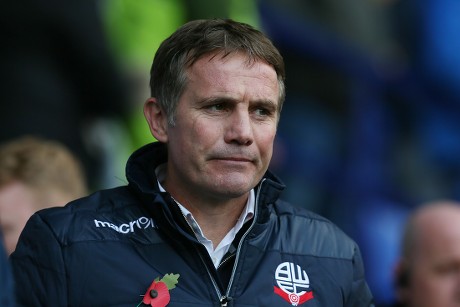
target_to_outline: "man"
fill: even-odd
[[[443,307],[460,306],[460,204],[452,201],[437,201],[425,205],[415,211],[408,221],[403,239],[402,255],[397,267],[396,273],[397,296],[400,306],[413,307]]]
[[[14,251],[21,232],[31,215],[41,209],[53,206],[62,206],[70,201],[83,196],[87,194],[86,181],[79,160],[63,145],[58,142],[35,137],[25,136],[0,145],[0,232],[3,232],[3,237],[8,255]]]
[[[267,170],[272,154],[274,139],[284,96],[284,64],[279,52],[263,34],[248,25],[228,20],[200,20],[187,23],[166,39],[158,49],[151,70],[152,97],[146,101],[144,112],[152,133],[159,142],[147,145],[133,154],[127,164],[127,186],[99,192],[61,208],[39,212],[30,220],[23,233],[20,244],[11,259],[18,286],[18,299],[21,304],[101,306],[130,306],[148,304],[155,306],[342,306],[371,306],[372,297],[365,281],[362,261],[357,245],[330,222],[314,214],[287,204],[278,199],[284,185]]]

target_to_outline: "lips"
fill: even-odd
[[[233,161],[238,162],[252,162],[252,160],[247,158],[237,157],[223,157],[221,158],[217,158],[217,160]]]
[[[225,162],[234,162],[247,163],[251,163],[255,160],[254,159],[239,155],[240,156],[222,156],[212,157],[211,160],[217,160]]]

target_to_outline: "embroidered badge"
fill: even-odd
[[[138,307],[144,304],[157,307],[163,307],[167,306],[170,301],[170,290],[174,289],[177,283],[180,276],[179,274],[166,274],[162,279],[156,278],[147,290],[142,301],[136,306]]]
[[[275,279],[278,286],[274,286],[274,292],[288,302],[293,306],[297,306],[302,304],[312,299],[313,299],[313,291],[308,291],[310,286],[309,278],[306,272],[300,266],[290,262],[284,262],[277,266],[275,273]]]

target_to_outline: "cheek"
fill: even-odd
[[[197,157],[202,158],[206,156],[206,153],[212,149],[218,141],[220,137],[220,128],[203,122],[195,121],[196,122],[191,122],[186,125],[176,126],[174,129],[173,135],[169,138],[169,146],[171,149],[171,154],[175,155],[179,161],[184,161],[184,159],[195,160]]]
[[[222,123],[217,123],[213,121],[197,120],[190,126],[192,127],[190,133],[194,134],[196,137],[201,138],[215,137],[219,135],[221,135],[222,127]]]
[[[275,137],[275,131],[263,132],[263,131],[257,135],[256,140],[259,148],[261,152],[262,156],[266,157],[271,158],[273,150],[273,146]]]
[[[198,146],[205,148],[211,147],[216,143],[223,138],[223,129],[221,125],[216,125],[211,121],[201,121],[203,122],[196,121],[192,127],[189,132],[190,138],[194,140],[195,144],[190,144],[193,146]]]
[[[428,300],[433,301],[440,299],[444,297],[449,297],[449,293],[451,293],[454,289],[453,288],[454,283],[451,278],[444,276],[440,276],[435,274],[431,272],[424,272],[427,274],[421,274],[413,279],[413,286],[414,294],[420,297],[424,297]]]

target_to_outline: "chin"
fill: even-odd
[[[235,198],[240,197],[244,195],[249,192],[252,188],[249,184],[245,183],[246,184],[237,185],[231,184],[233,185],[223,184],[219,185],[216,192],[228,198]]]
[[[244,173],[240,172],[230,172],[214,177],[210,177],[207,179],[210,186],[218,193],[224,195],[228,197],[239,197],[245,194],[253,188],[258,182],[253,174]],[[248,178],[251,179],[253,180],[248,180]]]

